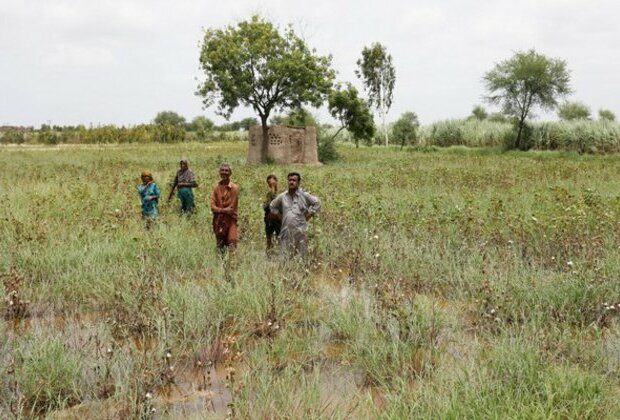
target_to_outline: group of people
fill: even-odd
[[[287,176],[288,190],[278,194],[278,178],[271,173],[266,179],[268,190],[264,203],[264,215],[266,246],[268,253],[273,247],[275,242],[279,240],[281,256],[288,257],[298,253],[305,261],[307,257],[307,222],[320,211],[321,204],[319,199],[300,188],[301,176],[298,172],[290,172]],[[231,181],[232,169],[230,164],[224,163],[219,166],[220,181],[213,187],[210,203],[213,219],[212,224],[218,251],[234,250],[237,244],[239,187]],[[180,159],[180,168],[177,172],[167,201],[172,200],[175,191],[181,205],[180,213],[184,215],[192,214],[195,208],[193,188],[199,187],[193,172],[189,168],[188,159]],[[159,215],[158,203],[160,196],[160,191],[150,171],[144,171],[141,175],[142,184],[137,187],[141,202],[142,216],[146,222],[146,226],[149,230]]]

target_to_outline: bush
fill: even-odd
[[[320,162],[325,163],[338,160],[339,156],[335,146],[336,142],[333,136],[329,136],[322,130],[318,130],[317,134],[318,150],[318,157]]]
[[[18,130],[12,130],[5,131],[0,138],[0,143],[5,144],[21,144],[25,142],[25,137],[24,133]]]

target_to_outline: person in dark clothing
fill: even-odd
[[[266,240],[266,245],[267,253],[273,246],[274,240],[279,237],[281,228],[281,221],[271,216],[270,203],[277,197],[278,181],[276,176],[272,174],[269,174],[266,180],[269,189],[266,195],[263,208],[264,210],[264,217]]]

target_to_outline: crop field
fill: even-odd
[[[214,144],[77,145],[49,147],[0,147],[0,273],[4,298],[0,302],[0,418],[44,416],[67,418],[620,418],[620,155],[582,155],[554,152],[501,152],[495,149],[450,148],[441,150],[338,146],[342,159],[330,165],[306,167],[245,164],[246,144],[225,142]],[[322,199],[322,213],[310,222],[308,264],[265,256],[262,204],[268,173],[276,173],[282,191],[290,168],[302,172],[302,187]],[[220,163],[226,161],[233,165],[233,181],[240,185],[239,244],[236,253],[222,257],[215,250],[208,199]],[[177,215],[178,203],[164,200],[181,157],[187,157],[198,179],[196,214],[187,219]],[[151,230],[143,228],[136,189],[142,169],[151,170],[162,191],[159,222]]]

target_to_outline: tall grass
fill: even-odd
[[[530,148],[540,150],[556,150],[573,151],[581,153],[615,153],[620,152],[620,123],[603,120],[599,121],[578,120],[576,121],[546,122],[538,122],[528,123],[527,137],[524,141]],[[422,145],[443,147],[460,145],[471,147],[512,147],[516,133],[512,124],[497,122],[473,120],[445,120],[421,127],[420,132],[420,141]]]
[[[284,180],[288,165],[246,166],[244,143],[127,144],[114,147],[4,148],[0,152],[0,276],[5,294],[1,304],[0,339],[0,417],[45,415],[50,416],[164,417],[173,413],[197,417],[213,414],[197,401],[215,401],[216,416],[259,417],[371,417],[614,418],[618,415],[620,286],[620,167],[618,157],[537,151],[501,153],[496,149],[457,148],[403,152],[391,148],[339,147],[339,164],[300,168],[305,188],[322,199],[323,212],[309,223],[310,264],[284,264],[265,256],[261,207],[268,172]],[[178,217],[176,202],[160,202],[161,217],[153,230],[145,231],[135,190],[142,169],[150,169],[165,195],[181,156],[187,156],[198,179],[196,215],[188,219]],[[221,259],[214,246],[208,200],[220,161],[233,164],[233,178],[240,186],[240,243],[235,254]],[[9,297],[16,288],[28,312],[11,311]],[[226,388],[214,379],[216,369],[227,371]]]

